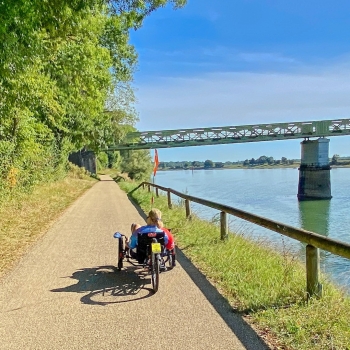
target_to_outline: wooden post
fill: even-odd
[[[319,273],[320,269],[319,254],[319,249],[311,245],[306,245],[306,262],[307,284],[307,294],[308,298],[313,297],[311,296],[321,297],[322,293],[322,286],[319,282]]]
[[[226,212],[223,212],[223,210],[220,214],[221,233],[221,240],[226,240],[228,237],[228,227],[227,216]]]
[[[171,192],[169,191],[167,191],[168,204],[168,208],[171,209],[172,209],[171,194]]]
[[[186,215],[186,217],[187,219],[191,219],[191,215],[190,202],[187,198],[185,201]]]
[[[159,191],[157,190],[159,190],[156,186],[156,196],[159,197]]]
[[[151,187],[152,186],[148,185],[148,192],[151,192]]]

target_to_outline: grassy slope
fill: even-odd
[[[4,201],[0,206],[0,276],[4,274],[19,258],[33,242],[46,232],[52,222],[60,216],[62,212],[82,194],[97,181],[85,176],[83,179],[68,177],[66,179],[57,182],[46,184],[36,188],[33,193],[24,195],[20,198],[9,198],[6,202]]]
[[[166,197],[155,198],[153,206],[159,208],[163,213],[164,222],[167,227],[171,228],[175,235],[176,243],[192,261],[212,282],[230,302],[234,309],[241,313],[275,349],[296,349],[300,350],[319,349],[350,349],[350,306],[349,299],[344,297],[334,286],[324,282],[324,296],[321,300],[313,299],[306,303],[305,294],[305,268],[293,257],[274,252],[272,248],[259,245],[240,235],[231,234],[227,242],[220,241],[220,232],[217,225],[200,220],[194,216],[191,221],[186,221],[183,203],[168,210]],[[131,194],[134,199],[146,213],[150,208],[151,194],[144,190],[139,189]],[[120,186],[126,191],[133,189],[136,185],[121,182]]]

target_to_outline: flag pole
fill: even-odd
[[[154,156],[154,160],[153,177],[153,185],[154,185],[155,183],[155,178],[159,163],[158,154],[158,152],[156,148],[155,150]],[[154,201],[154,195],[155,187],[153,186],[152,197],[151,200],[151,209],[152,209]]]

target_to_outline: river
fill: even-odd
[[[295,168],[278,168],[276,169],[227,169],[163,171],[158,171],[155,178],[155,183],[162,186],[172,188],[180,192],[224,204],[286,224],[318,233],[340,241],[350,243],[350,168],[335,168],[331,170],[332,200],[308,201],[298,202],[297,197],[299,171]],[[229,216],[229,227],[233,231],[260,241],[266,241],[279,249],[294,254],[305,262],[305,245],[299,242],[266,229],[242,220],[233,216]],[[336,256],[321,250],[321,270],[330,280],[350,293],[350,260]],[[199,217],[209,220],[218,220],[218,211],[192,202],[191,208]]]

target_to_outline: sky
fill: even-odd
[[[146,18],[142,27],[131,33],[131,42],[140,57],[133,84],[137,100],[136,107],[140,119],[136,126],[139,131],[244,125],[350,118],[350,2],[346,0],[193,0],[189,0],[184,8],[175,10],[170,6],[159,9]],[[259,142],[238,144],[164,149],[158,149],[160,161],[206,160],[221,161],[235,161],[256,158],[264,154],[279,159],[283,156],[289,158],[300,159],[302,139],[287,141]],[[330,137],[329,153],[344,156],[350,155],[350,136]]]

